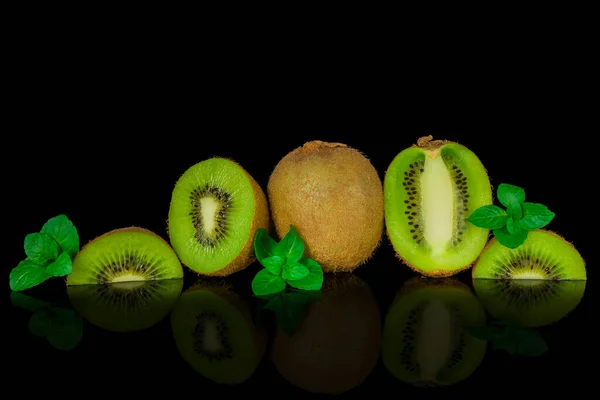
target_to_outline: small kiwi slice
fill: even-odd
[[[563,281],[528,279],[475,279],[473,283],[476,294],[490,315],[498,319],[516,322],[524,326],[535,327],[545,326],[557,322],[575,309],[583,297],[587,281],[561,280]]]
[[[183,287],[183,279],[164,279],[160,280],[121,282],[99,285],[76,285],[67,287],[68,295],[73,308],[85,319],[94,325],[107,330],[117,332],[130,332],[146,329],[161,321],[170,311],[178,299]]]
[[[147,229],[136,227],[128,227],[110,231],[96,238],[85,245],[78,253],[73,260],[72,273],[68,275],[66,285],[102,284],[131,281],[139,281],[183,278],[183,270],[179,259],[169,244],[159,236]]]
[[[273,220],[277,234],[281,239],[288,232],[290,225],[294,226],[305,242],[305,256],[318,261],[325,272],[351,271],[371,258],[381,241],[384,223],[383,198],[383,187],[377,171],[368,159],[359,151],[341,143],[330,143],[316,140],[308,142],[287,154],[278,162],[269,179],[267,189]]]
[[[444,140],[432,140],[431,135],[419,139],[417,145],[404,150],[397,155],[387,169],[384,180],[385,217],[387,234],[399,258],[412,269],[425,276],[438,277],[450,276],[470,267],[477,258],[487,242],[489,230],[480,228],[468,223],[467,219],[473,211],[482,206],[492,204],[492,194],[490,182],[486,170],[476,155],[469,149],[456,143]]]
[[[472,279],[512,279],[563,280],[586,280],[586,270],[584,261],[573,245],[554,232],[541,230],[529,231],[526,241],[515,249],[508,248],[499,243],[495,238],[491,239],[479,257],[472,271]]]
[[[199,281],[182,294],[171,313],[171,328],[177,348],[182,357],[192,368],[205,377],[215,382],[223,384],[239,384],[251,377],[265,353],[267,337],[265,332],[254,325],[249,305],[228,285]]]
[[[467,378],[478,368],[486,353],[487,343],[470,335],[463,327],[470,325],[478,326],[486,323],[485,311],[471,290],[461,282],[450,278],[437,279],[416,277],[404,283],[389,309],[384,322],[382,349],[382,360],[388,371],[398,379],[416,386],[434,386],[451,385]]]
[[[254,261],[253,239],[258,228],[269,229],[270,217],[266,197],[261,187],[238,163],[228,159],[215,157],[193,165],[178,180],[173,191],[169,211],[168,228],[171,244],[183,263],[193,271],[202,275],[225,276],[244,269]]]
[[[271,351],[272,360],[279,373],[290,383],[310,393],[339,394],[346,392],[360,385],[373,370],[379,357],[381,338],[381,316],[378,304],[369,286],[357,276],[351,273],[325,274],[321,297],[307,306],[307,312],[298,329],[291,337],[278,326],[273,339]]]

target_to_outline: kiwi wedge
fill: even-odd
[[[207,283],[199,281],[182,294],[171,313],[171,327],[177,349],[184,360],[196,371],[208,379],[221,384],[238,384],[244,382],[252,376],[265,353],[267,337],[265,332],[254,325],[250,309],[247,303],[228,285]]]
[[[158,235],[146,229],[137,227],[130,227],[113,230],[102,235],[89,242],[78,252],[73,261],[72,273],[67,276],[66,285],[78,285],[101,284],[134,281],[140,281],[170,279],[183,279],[183,271],[180,261],[170,245]]]
[[[561,280],[563,281],[528,279],[478,279],[472,281],[477,296],[489,314],[498,319],[515,322],[521,325],[531,327],[539,327],[549,325],[562,319],[576,308],[583,297],[587,281]]]
[[[416,277],[404,283],[389,309],[384,321],[382,347],[382,361],[387,370],[398,379],[404,382],[423,387],[450,385],[466,379],[478,368],[486,353],[487,343],[470,335],[464,328],[470,325],[477,326],[486,324],[486,315],[484,309],[470,289],[459,281],[449,278],[436,279]]]
[[[352,271],[372,257],[381,241],[384,227],[383,188],[378,172],[368,159],[359,151],[341,143],[317,141],[308,142],[285,155],[278,163],[269,178],[267,189],[273,222],[279,238],[283,238],[293,224],[305,243],[305,256],[319,262],[325,272]]]
[[[560,236],[553,232],[539,229],[540,230],[529,231],[526,241],[515,249],[508,248],[499,243],[495,238],[491,239],[478,259],[472,271],[472,279],[523,279],[546,280],[586,280],[586,273],[585,262],[577,250],[568,242]]]
[[[256,231],[260,228],[269,229],[270,217],[266,197],[261,187],[238,163],[228,159],[215,157],[198,163],[189,168],[178,180],[172,193],[168,221],[168,230],[171,243],[182,263],[198,274],[210,276],[225,276],[244,269],[255,260],[253,246],[253,242]]]
[[[184,279],[161,279],[163,280],[119,282],[101,285],[76,285],[67,287],[68,296],[73,307],[82,317],[92,324],[106,330],[117,332],[128,332],[137,331],[149,328],[164,319],[170,311],[181,294]]]
[[[479,255],[487,242],[489,230],[480,228],[468,223],[467,219],[473,211],[482,206],[492,204],[492,194],[490,182],[486,170],[476,155],[469,149],[456,143],[444,140],[432,140],[431,135],[419,139],[417,144],[400,152],[389,165],[384,178],[385,217],[387,234],[399,258],[412,269],[423,275],[433,277],[443,277],[450,276],[469,268]]]
[[[344,393],[360,385],[372,371],[378,360],[381,347],[381,317],[379,307],[369,286],[356,275],[349,273],[325,274],[320,298],[307,306],[306,314],[297,331],[291,337],[278,326],[275,332],[271,349],[272,360],[280,375],[293,385],[311,393],[336,394]]]

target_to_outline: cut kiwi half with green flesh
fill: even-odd
[[[384,207],[387,234],[399,258],[412,269],[425,276],[438,277],[450,276],[470,267],[477,258],[487,242],[489,231],[470,224],[467,219],[473,211],[482,206],[492,204],[492,194],[490,182],[486,170],[476,155],[465,147],[456,143],[442,140],[434,140],[430,136],[419,139],[417,145],[404,150],[395,157],[386,172],[384,180]]]
[[[234,291],[226,286],[198,283],[183,293],[171,313],[171,327],[177,349],[182,357],[192,368],[205,377],[215,382],[223,384],[239,384],[251,377],[264,355],[266,346],[266,334],[254,325],[249,307]]]
[[[486,315],[484,309],[470,289],[460,282],[449,278],[436,279],[417,277],[406,282],[403,286],[389,309],[384,322],[382,348],[382,361],[387,370],[399,380],[418,386],[434,386],[451,385],[468,377],[478,368],[486,353],[486,342],[469,335],[465,326],[480,326],[486,324]]]
[[[201,275],[226,276],[245,268],[254,261],[253,239],[258,228],[269,229],[270,219],[266,197],[262,189],[253,178],[237,163],[228,159],[215,157],[191,166],[178,180],[173,191],[169,211],[168,228],[171,244],[183,263],[193,271]]]
[[[586,273],[585,262],[577,250],[567,241],[555,233],[544,230],[529,231],[526,241],[515,249],[508,248],[499,243],[495,238],[491,239],[476,262],[472,272],[473,279],[523,279],[546,280],[586,280]]]
[[[489,279],[478,279],[472,281],[476,294],[489,314],[496,319],[515,322],[521,325],[531,327],[539,327],[552,324],[562,319],[575,309],[583,297],[586,285],[586,281],[563,280],[559,281],[550,280],[512,279],[493,280]]]
[[[170,279],[183,279],[183,269],[181,263],[176,254],[169,244],[158,235],[144,228],[129,227],[114,230],[104,234],[91,241],[82,248],[73,260],[72,273],[68,275],[66,285],[106,284],[110,283]]]
[[[179,298],[183,285],[183,279],[164,279],[160,280],[120,282],[100,285],[75,285],[67,287],[68,295],[73,308],[85,319],[92,324],[109,331],[118,332],[129,332],[143,330],[151,327],[165,318]]]

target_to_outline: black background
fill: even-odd
[[[385,77],[373,68],[367,73],[357,68],[314,67],[301,73],[274,66],[259,73],[232,65],[216,65],[208,72],[181,62],[181,68],[153,64],[153,56],[138,64],[123,60],[126,52],[111,59],[87,56],[78,67],[44,69],[25,64],[21,89],[15,92],[8,112],[11,123],[3,138],[3,198],[5,206],[4,242],[6,288],[10,270],[24,257],[23,240],[26,234],[38,231],[47,219],[64,212],[77,226],[82,244],[111,229],[139,225],[166,237],[166,221],[171,193],[176,180],[190,166],[212,156],[228,157],[240,163],[265,190],[270,172],[286,153],[310,140],[343,142],[365,153],[382,177],[394,156],[424,135],[456,141],[475,151],[486,167],[493,187],[503,182],[525,187],[528,201],[545,203],[557,215],[548,227],[572,242],[588,262],[588,283],[585,297],[566,323],[546,330],[550,347],[557,349],[542,359],[522,359],[494,352],[467,382],[450,389],[520,387],[543,381],[566,386],[587,374],[580,362],[588,352],[595,265],[590,227],[595,217],[585,212],[596,183],[592,161],[596,151],[583,136],[598,133],[583,124],[575,93],[567,84],[549,84],[541,77],[515,82],[503,74],[473,91],[442,87],[407,93],[403,86],[419,87],[419,81],[386,70]],[[177,385],[179,390],[191,391],[210,384],[180,361],[173,344],[167,319],[144,333],[125,335],[110,334],[87,325],[80,348],[64,354],[29,336],[27,311],[12,309],[7,320],[11,353],[10,368],[29,371],[45,382],[67,380],[67,386],[81,384],[93,392],[116,386],[148,392]],[[374,259],[355,272],[369,283],[382,308],[382,315],[402,282],[416,275],[395,259],[389,242],[385,238]],[[407,387],[393,380],[380,364],[358,393]],[[29,292],[43,298],[64,296],[64,282],[57,278]],[[289,386],[275,374],[267,357],[258,375],[248,385],[262,385],[266,379],[289,390]],[[232,280],[248,287],[252,274],[257,270],[255,264]],[[470,281],[470,270],[457,276],[464,281]],[[186,288],[194,278],[186,273]],[[582,179],[590,179],[590,184],[581,186]]]

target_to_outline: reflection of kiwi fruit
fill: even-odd
[[[179,297],[183,286],[183,279],[165,279],[161,280],[120,282],[96,285],[75,285],[67,287],[69,299],[74,309],[84,318],[94,325],[110,331],[121,332],[139,331],[151,327],[163,319],[169,312]]]
[[[317,393],[340,394],[358,386],[371,372],[379,358],[381,335],[381,319],[378,305],[368,285],[355,275],[347,273],[340,275],[326,275],[319,300],[308,305],[307,313],[298,330],[291,337],[277,327],[272,346],[272,359],[279,373],[289,382],[309,392]]]
[[[146,229],[135,227],[129,227],[111,231],[102,235],[85,245],[73,260],[72,273],[68,275],[66,285],[101,284],[132,281],[139,281],[183,278],[183,270],[180,262],[176,254],[167,242],[154,233]]]
[[[383,229],[383,194],[382,183],[376,170],[367,158],[358,151],[343,144],[318,141],[311,141],[289,153],[279,161],[269,179],[268,186],[268,193],[274,224],[279,237],[284,237],[292,224],[305,241],[305,255],[319,262],[325,272],[352,270],[370,258],[381,240]]]
[[[255,327],[249,307],[240,297],[227,286],[214,284],[210,285],[199,282],[184,292],[171,313],[171,326],[177,348],[182,357],[191,367],[202,375],[218,383],[229,384],[236,384],[244,382],[254,373],[266,350],[266,333]]]
[[[561,237],[552,232],[544,230],[529,231],[526,241],[514,250],[501,245],[494,237],[488,244],[481,254],[474,267],[472,273],[473,279],[527,279],[550,280],[586,280],[585,262],[575,248]]]
[[[387,314],[383,330],[382,359],[386,368],[399,380],[419,386],[437,386],[453,384],[470,376],[482,361],[486,351],[486,342],[469,335],[463,327],[471,325],[477,326],[486,324],[485,311],[469,288],[458,281],[447,278],[433,280],[425,278],[417,277],[405,283],[396,297]]]
[[[578,306],[583,296],[587,281],[565,281],[522,279],[477,279],[472,281],[476,294],[488,312],[495,318],[517,322],[524,326],[537,327],[551,324],[561,319]]]
[[[386,172],[384,181],[385,215],[387,234],[399,258],[412,269],[423,275],[435,277],[450,276],[470,267],[482,251],[488,238],[489,230],[480,228],[468,223],[467,219],[473,211],[482,206],[492,204],[492,193],[489,179],[484,167],[476,155],[465,147],[456,143],[443,140],[432,141],[432,136],[420,138],[417,144],[400,152],[391,163]]]
[[[212,158],[196,164],[188,169],[178,180],[173,191],[169,212],[168,227],[171,244],[183,263],[198,274],[217,276],[225,276],[244,269],[254,261],[253,240],[258,227],[268,229],[270,218],[265,194],[256,181],[236,162],[222,158]]]

